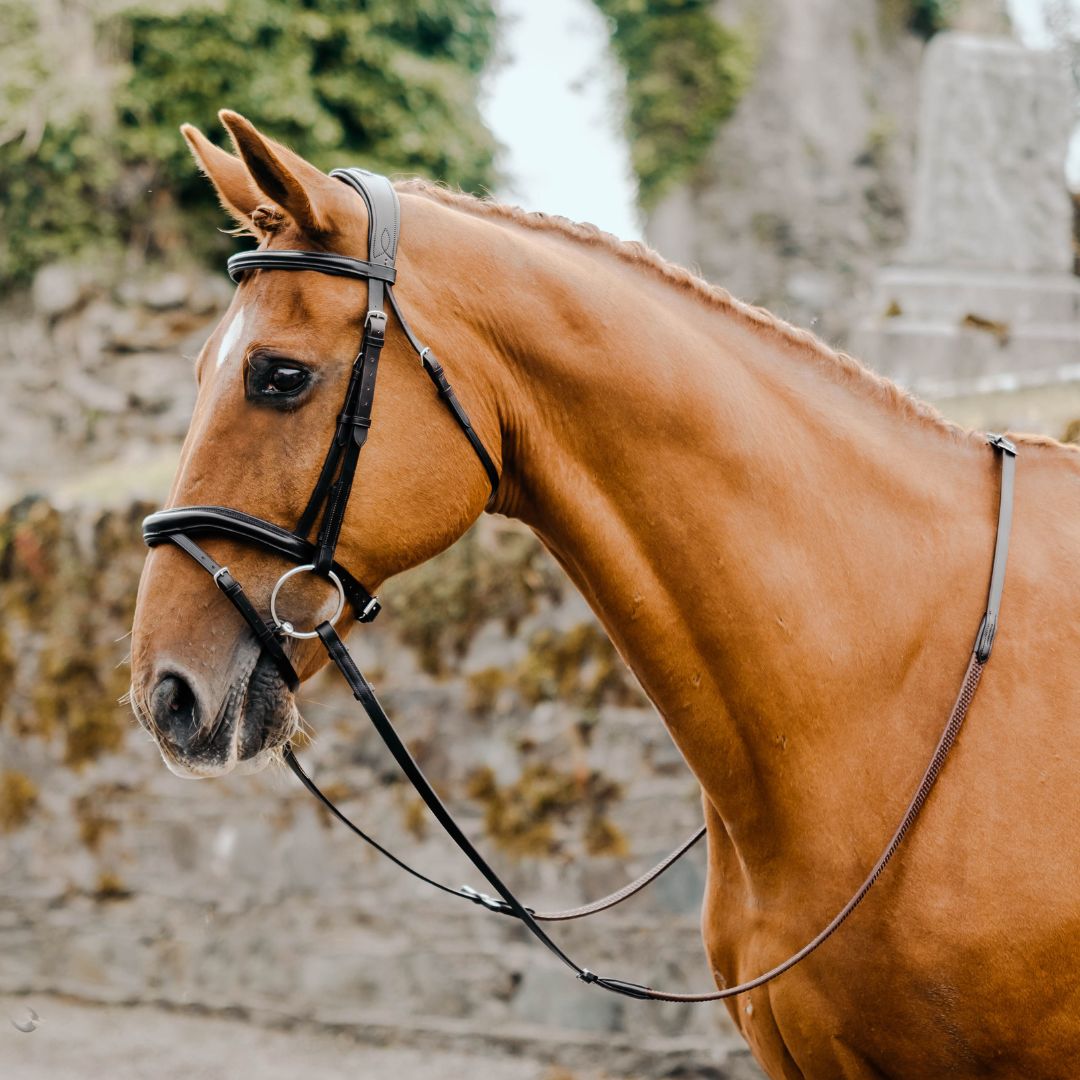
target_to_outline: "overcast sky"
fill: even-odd
[[[496,193],[529,209],[561,214],[579,221],[589,221],[626,239],[640,238],[640,226],[635,205],[635,187],[626,144],[622,136],[619,97],[621,72],[609,54],[606,22],[592,0],[498,0],[502,60],[488,80],[484,110],[488,123],[508,151],[501,165],[510,182]]]
[[[509,181],[496,194],[527,209],[562,214],[574,220],[589,221],[626,239],[641,238],[641,224],[635,205],[635,187],[621,124],[619,98],[621,71],[609,55],[606,23],[591,0],[498,0],[502,61],[488,78],[483,109],[489,125],[507,150],[501,166]],[[1041,16],[1042,0],[1007,0],[1021,39],[1033,46],[1049,44]],[[1074,140],[1071,176],[1080,183],[1080,140]]]

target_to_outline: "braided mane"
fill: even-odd
[[[668,261],[647,245],[636,241],[624,241],[592,224],[575,222],[561,216],[530,212],[489,198],[480,198],[420,179],[410,179],[396,183],[398,190],[422,195],[449,207],[468,213],[508,221],[527,229],[558,234],[581,244],[610,254],[625,263],[641,269],[702,300],[710,307],[721,310],[789,343],[810,360],[821,362],[846,382],[855,385],[910,418],[926,423],[959,439],[970,435],[969,431],[945,419],[935,407],[916,398],[887,378],[876,373],[848,354],[833,349],[810,331],[794,326],[763,308],[738,300],[729,292]]]

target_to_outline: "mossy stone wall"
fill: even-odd
[[[91,6],[72,1],[0,0],[0,187],[5,193],[4,227],[0,232],[0,282],[23,282],[43,263],[82,252],[95,261],[106,251],[136,262],[149,255],[184,262],[191,253],[217,253],[224,243],[214,229],[222,223],[211,190],[193,167],[177,126],[189,121],[218,136],[217,110],[226,106],[245,113],[322,167],[351,164],[436,177],[472,190],[493,183],[494,141],[482,122],[476,104],[478,79],[492,52],[495,17],[490,0],[304,0],[178,0],[169,4],[124,0]]]
[[[448,1024],[478,1052],[496,1031],[521,1051],[560,1061],[610,1060],[617,1051],[628,1076],[668,1076],[673,1061],[698,1076],[740,1045],[723,1013],[649,1010],[596,997],[523,939],[512,922],[433,894],[361,846],[280,770],[197,783],[172,777],[124,704],[126,637],[143,556],[138,521],[151,504],[59,506],[35,496],[0,511],[0,905],[0,994],[67,993],[94,1000],[191,1004],[337,1023],[344,1015],[360,1034],[374,1024],[394,1040],[445,1038]],[[535,541],[514,524],[487,519],[432,565],[453,587],[439,594],[421,572],[386,583],[381,619],[353,634],[351,646],[420,763],[467,831],[522,894],[541,907],[574,905],[612,890],[638,874],[692,831],[702,819],[697,786],[640,691],[576,593]],[[301,706],[314,735],[298,751],[328,793],[382,842],[444,881],[480,884],[426,813],[332,670],[306,687]],[[704,852],[697,852],[651,891],[605,919],[605,931],[564,927],[559,939],[602,969],[688,985],[708,981],[698,928]],[[482,709],[473,686],[498,671],[504,675]]]

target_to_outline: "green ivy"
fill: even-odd
[[[215,230],[192,221],[192,214],[222,224],[212,192],[195,170],[177,128],[188,121],[213,134],[221,131],[215,114],[221,106],[235,109],[324,168],[354,162],[386,172],[420,173],[476,190],[493,184],[494,141],[482,122],[476,105],[478,77],[492,53],[495,15],[488,0],[193,0],[177,4],[130,3],[94,20],[94,36],[114,66],[104,122],[100,105],[70,108],[48,122],[41,140],[10,136],[0,147],[0,188],[5,192],[5,224],[0,244],[0,278],[21,280],[47,259],[107,243],[157,254],[183,247],[215,245]],[[16,42],[17,52],[0,48],[0,106],[17,115],[47,73],[48,55],[31,0],[0,0],[0,40]]]
[[[638,181],[640,204],[647,209],[655,205],[671,186],[688,175],[701,162],[721,124],[730,116],[749,80],[753,66],[747,41],[718,22],[710,0],[593,0],[610,22],[612,48],[625,69],[631,158]]]
[[[84,117],[69,126],[47,128],[34,153],[24,153],[18,145],[0,146],[0,189],[3,193],[5,221],[0,234],[0,280],[22,280],[40,264],[68,257],[82,249],[94,247],[100,256],[117,245],[115,226],[117,209],[113,200],[118,178],[117,161],[109,154],[100,154],[101,138],[93,132]]]
[[[927,40],[936,33],[947,28],[955,15],[959,0],[908,0],[909,8],[907,19],[909,29]]]

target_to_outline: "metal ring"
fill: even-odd
[[[270,599],[270,614],[276,628],[281,630],[286,636],[298,639],[312,639],[318,636],[317,631],[304,632],[295,630],[291,623],[279,619],[276,610],[277,597],[284,582],[294,575],[315,570],[314,564],[305,564],[287,571],[279,578],[272,591]],[[330,569],[326,575],[338,590],[338,604],[335,612],[328,621],[332,624],[337,622],[344,610],[346,598],[342,582],[336,573]]]

